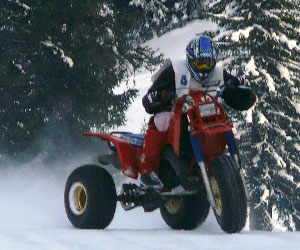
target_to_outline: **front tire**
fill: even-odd
[[[74,170],[68,178],[65,188],[64,199],[67,216],[70,221],[75,227],[83,229],[103,229],[107,227],[113,219],[116,207],[117,196],[114,182],[110,174],[104,169],[95,165],[84,165]]]
[[[203,223],[206,219],[208,215],[210,206],[205,190],[202,190],[195,194],[187,196],[174,198],[169,200],[165,202],[165,204],[161,206],[160,211],[162,217],[168,226],[174,229],[179,229],[190,230],[194,229]]]
[[[245,225],[247,217],[247,200],[244,185],[237,167],[236,164],[230,156],[222,155],[212,160],[210,164],[209,173],[210,183],[214,197],[216,205],[216,209],[214,209],[214,213],[216,217],[217,221],[223,231],[230,233],[235,233],[241,231]]]

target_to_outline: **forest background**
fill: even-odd
[[[72,157],[79,149],[88,151],[97,149],[94,144],[82,139],[81,132],[92,128],[101,131],[106,131],[126,123],[125,113],[136,95],[137,90],[129,86],[122,94],[114,94],[114,89],[142,70],[154,71],[165,59],[163,55],[159,55],[143,44],[150,39],[198,19],[206,19],[217,23],[219,27],[218,31],[209,34],[217,43],[221,52],[220,60],[224,66],[234,74],[246,76],[258,98],[255,107],[249,111],[240,113],[227,109],[239,133],[238,140],[249,193],[250,223],[252,229],[273,230],[273,221],[275,217],[290,231],[300,230],[300,118],[300,52],[299,37],[300,31],[299,1],[292,0],[246,1],[198,1],[194,0],[172,1],[166,0],[78,1],[56,0],[50,1],[9,0],[1,1],[0,28],[0,152],[1,168],[5,166],[7,159],[26,162],[41,154],[48,163],[63,157]]]

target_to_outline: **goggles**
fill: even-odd
[[[190,64],[193,69],[197,72],[202,73],[208,72],[210,71],[215,67],[216,61],[215,59],[207,58],[201,58],[199,59],[194,59],[190,60]]]

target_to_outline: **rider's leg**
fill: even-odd
[[[167,131],[163,132],[159,131],[155,125],[153,117],[152,117],[149,122],[148,128],[146,132],[144,146],[142,153],[141,166],[140,164],[141,180],[145,185],[160,187],[162,187],[162,184],[157,175],[160,161],[160,156],[162,149],[166,143],[167,137]]]

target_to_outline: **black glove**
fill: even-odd
[[[239,85],[237,86],[242,86],[247,88],[251,88],[250,87],[248,80],[243,76],[240,76],[238,77],[239,81]]]
[[[250,88],[248,80],[243,76],[238,76],[240,77],[232,77],[228,79],[225,83],[225,87],[230,88],[237,88],[242,87],[240,88],[245,88],[249,87]]]
[[[144,96],[142,102],[145,109],[147,113],[151,114],[163,111],[169,110],[171,107],[172,102],[171,101],[176,97],[175,93],[171,92],[163,91],[151,91]]]
[[[256,96],[251,89],[247,80],[243,77],[233,79],[229,79],[226,83],[225,87],[222,92],[221,96],[224,100],[225,103],[230,107],[240,111],[247,110],[253,106],[255,104],[256,100]]]
[[[152,104],[159,102],[163,101],[162,100],[162,98],[161,93],[160,93],[157,91],[152,91],[148,93],[147,93],[145,97],[146,98],[147,98],[149,103]]]
[[[147,113],[152,114],[157,112],[159,104],[161,103],[162,99],[161,93],[157,91],[151,91],[144,96],[142,100],[142,103]]]

